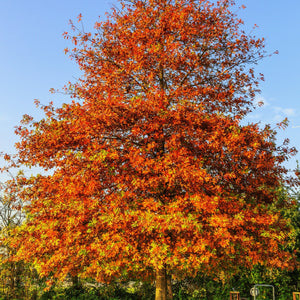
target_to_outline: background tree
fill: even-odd
[[[18,187],[16,183],[16,179],[10,172],[9,174],[10,180],[0,183],[0,256],[1,262],[0,272],[1,280],[0,278],[1,289],[0,293],[3,292],[5,296],[11,299],[16,298],[20,298],[26,295],[31,281],[31,276],[34,272],[30,266],[25,264],[23,261],[16,261],[12,258],[16,253],[16,249],[9,244],[10,239],[12,238],[13,232],[17,227],[21,226],[25,218],[25,216],[22,210],[23,204],[22,200],[18,196]]]
[[[281,247],[289,236],[290,228],[287,220],[281,218],[280,209],[289,205],[288,201],[278,201],[278,187],[285,183],[294,185],[297,181],[287,177],[283,163],[295,151],[285,146],[276,146],[275,140],[276,133],[267,126],[263,130],[256,124],[242,125],[241,120],[252,108],[259,80],[251,66],[264,56],[263,40],[247,35],[241,28],[242,23],[232,11],[234,1],[224,0],[214,4],[206,0],[134,0],[121,2],[122,9],[113,9],[107,21],[95,23],[96,34],[81,32],[74,36],[64,34],[76,44],[71,54],[85,75],[74,84],[69,84],[65,89],[71,96],[73,101],[56,109],[52,104],[44,106],[45,118],[36,122],[29,116],[24,116],[23,123],[16,131],[22,140],[17,144],[17,165],[36,166],[52,171],[47,175],[37,175],[21,182],[24,188],[19,195],[24,201],[31,200],[26,209],[28,219],[12,243],[18,248],[17,258],[34,261],[42,275],[53,274],[61,279],[68,274],[74,276],[93,277],[100,281],[109,281],[117,277],[156,279],[156,299],[167,299],[167,275],[182,278],[195,275],[199,271],[233,274],[238,265],[250,268],[254,263],[285,268],[289,266],[290,254]]]

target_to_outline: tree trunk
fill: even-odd
[[[173,300],[173,296],[172,285],[171,279],[172,279],[171,275],[167,275],[167,299],[169,300]]]
[[[157,270],[156,275],[156,287],[155,300],[167,300],[167,282],[166,269],[165,267],[161,269],[159,269]]]
[[[74,288],[79,288],[81,287],[81,283],[78,276],[71,276],[72,283]]]

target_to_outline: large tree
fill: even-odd
[[[288,181],[283,163],[293,151],[285,146],[280,147],[275,145],[275,132],[268,127],[262,129],[256,124],[242,125],[241,121],[251,111],[261,75],[256,76],[252,66],[265,55],[263,40],[247,35],[242,29],[242,23],[233,12],[234,0],[222,0],[215,4],[207,0],[134,0],[121,2],[121,7],[113,9],[107,20],[95,24],[96,33],[77,32],[73,35],[66,33],[66,37],[74,42],[75,48],[69,51],[83,72],[83,78],[65,88],[73,100],[56,109],[53,105],[43,106],[45,118],[36,122],[26,115],[22,124],[16,131],[21,140],[17,145],[17,165],[37,166],[51,172],[21,180],[24,188],[20,196],[31,203],[26,208],[28,219],[15,241],[20,259],[34,260],[42,274],[63,277],[67,274],[96,278],[100,282],[123,276],[156,279],[156,299],[167,299],[166,284],[168,274],[177,277],[192,276],[200,270],[207,272],[233,271],[239,266],[250,267],[257,263],[286,268],[289,256],[280,245],[287,239],[289,231],[288,222],[280,216],[280,206],[290,205],[285,201],[278,201],[278,188]]]

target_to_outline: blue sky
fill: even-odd
[[[14,133],[14,126],[18,125],[22,115],[26,113],[38,118],[42,116],[41,112],[35,108],[33,101],[38,98],[44,105],[51,101],[58,105],[67,100],[61,96],[49,94],[49,88],[60,88],[69,81],[73,81],[80,75],[76,64],[64,54],[64,48],[70,45],[62,38],[62,33],[69,30],[69,19],[75,20],[80,12],[83,16],[83,21],[86,31],[92,30],[94,22],[115,4],[117,0],[42,0],[0,0],[0,92],[0,151],[14,153],[13,145],[18,140]],[[300,0],[237,0],[238,5],[245,4],[247,8],[238,12],[249,30],[256,23],[259,27],[255,32],[257,36],[265,36],[267,49],[270,53],[278,50],[280,55],[275,55],[260,62],[256,68],[258,72],[264,73],[266,81],[261,85],[262,94],[258,97],[265,102],[265,106],[258,109],[247,117],[250,122],[270,123],[274,127],[276,123],[288,117],[291,122],[287,130],[279,132],[278,139],[289,138],[292,145],[300,149],[300,95],[298,91],[300,84],[300,20],[299,16],[300,6]],[[295,158],[289,162],[288,167],[292,168],[296,165]],[[296,156],[300,160],[300,153]]]

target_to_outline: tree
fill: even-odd
[[[21,140],[17,145],[17,164],[29,167],[39,166],[50,173],[46,175],[38,175],[22,181],[24,188],[19,196],[29,203],[26,208],[28,219],[14,240],[20,259],[34,260],[42,274],[62,278],[68,273],[74,276],[93,277],[100,281],[108,281],[114,278],[124,276],[156,280],[156,299],[167,299],[167,276],[179,278],[195,275],[199,270],[209,273],[234,272],[238,266],[252,267],[253,263],[288,268],[290,254],[281,247],[289,235],[289,223],[280,216],[280,209],[291,204],[287,201],[278,201],[278,188],[283,184],[298,184],[287,176],[283,163],[296,150],[275,144],[276,132],[268,126],[262,129],[256,124],[242,125],[241,121],[253,108],[253,100],[258,91],[258,84],[262,77],[255,74],[252,66],[265,56],[264,41],[248,35],[241,29],[242,23],[233,12],[234,1],[224,0],[214,4],[206,0],[134,0],[121,2],[121,9],[114,8],[106,21],[95,23],[96,33],[77,32],[74,36],[65,32],[66,38],[71,39],[76,47],[69,52],[85,75],[74,84],[68,84],[64,90],[71,95],[72,101],[56,108],[51,104],[44,106],[45,118],[36,122],[27,114],[16,131]]]
[[[17,188],[15,178],[12,174],[9,173],[11,179],[6,182],[0,182],[0,261],[1,265],[0,272],[2,291],[5,292],[6,296],[14,298],[18,295],[24,294],[24,286],[21,290],[21,279],[28,271],[28,267],[21,261],[13,261],[12,259],[17,250],[9,245],[9,241],[15,228],[21,225],[24,220],[24,215],[21,209],[23,205],[22,201],[17,196]],[[23,283],[26,281],[23,277]]]

